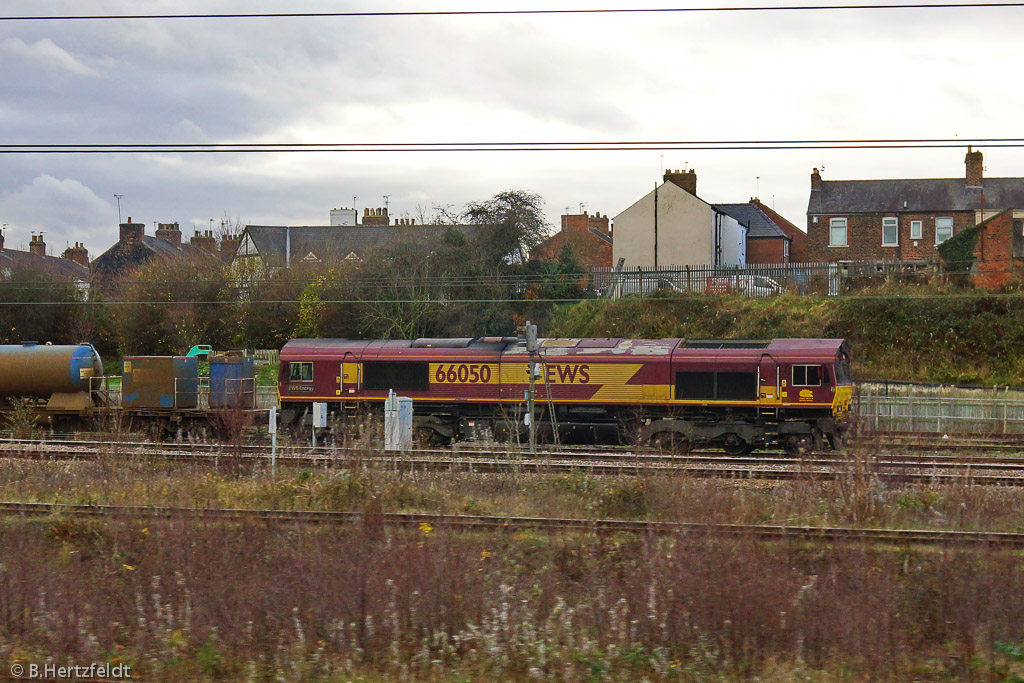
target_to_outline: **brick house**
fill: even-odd
[[[788,264],[806,261],[806,234],[796,226],[756,198],[752,198],[749,203],[737,204],[715,204],[716,208],[720,209],[747,227],[746,261],[748,265],[763,264]]]
[[[937,245],[956,234],[1006,209],[1024,209],[1024,178],[984,178],[982,153],[968,149],[965,159],[966,172],[964,178],[824,181],[817,168],[813,169],[807,215],[807,261],[868,260],[917,260],[935,257]]]
[[[42,234],[32,234],[28,246],[28,252],[5,247],[5,235],[0,231],[0,278],[9,278],[14,273],[20,270],[41,272],[55,279],[80,283],[85,283],[89,280],[88,251],[78,243],[66,249],[60,258],[47,254],[47,247]]]
[[[94,280],[101,281],[115,280],[130,271],[141,267],[154,258],[163,259],[186,257],[212,260],[220,258],[217,239],[210,230],[195,232],[189,243],[184,243],[177,223],[159,223],[154,236],[145,235],[145,223],[133,223],[129,216],[128,222],[119,224],[119,241],[91,262]],[[229,240],[229,247],[233,253],[237,240]]]
[[[971,275],[974,283],[979,288],[996,289],[1024,276],[1024,219],[1014,216],[1015,212],[1008,209],[986,220],[978,225],[978,233],[974,247],[974,262]]]
[[[365,208],[361,223],[357,223],[357,216],[354,209],[332,209],[330,225],[292,226],[247,225],[236,241],[231,261],[233,265],[244,265],[249,268],[261,268],[273,271],[304,265],[361,261],[374,250],[398,244],[425,244],[442,239],[448,231],[454,230],[468,237],[476,235],[482,227],[477,225],[447,225],[417,224],[415,219],[394,218],[393,226],[386,208]]]
[[[568,245],[579,262],[588,269],[595,267],[608,267],[612,266],[613,240],[608,216],[597,213],[592,216],[585,212],[581,214],[566,214],[561,216],[561,230],[537,246],[530,255],[534,259],[552,261],[557,259],[563,247]]]
[[[746,266],[747,228],[720,208],[701,199],[696,192],[697,178],[695,170],[666,170],[661,184],[614,217],[613,262],[623,259],[626,267],[669,267],[690,266],[741,267]]]

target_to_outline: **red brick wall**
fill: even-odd
[[[1013,258],[1013,210],[1007,210],[989,219],[981,224],[977,242],[975,246],[975,267],[974,282],[976,286],[988,289],[999,288],[1024,275],[1024,261]]]
[[[571,230],[564,230],[557,233],[536,248],[531,255],[535,259],[551,261],[557,259],[562,249],[563,245],[568,244],[581,264],[587,268],[599,266],[610,267],[612,263],[612,244],[587,232],[579,232]]]
[[[789,262],[796,263],[807,261],[806,252],[806,241],[807,237],[806,233],[791,222],[755,198],[750,201],[754,204],[772,220],[791,240]]]
[[[788,240],[778,237],[770,237],[766,238],[748,238],[746,260],[747,264],[781,264],[789,262],[785,259],[785,245]]]
[[[935,245],[935,217],[953,217],[953,234],[957,234],[974,224],[974,211],[928,213],[880,213],[861,215],[837,214],[823,215],[808,217],[807,246],[807,260],[812,262],[846,260],[900,259],[904,260],[925,259],[938,255]],[[847,217],[847,247],[832,247],[828,246],[830,220],[834,217]],[[895,216],[898,220],[898,247],[882,247],[882,218]],[[910,240],[912,220],[922,220],[922,239]]]

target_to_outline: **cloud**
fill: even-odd
[[[54,254],[62,253],[66,242],[82,241],[99,229],[116,229],[116,209],[109,203],[99,198],[94,191],[78,180],[68,178],[60,179],[43,173],[15,191],[0,195],[0,215],[7,224],[6,243],[7,248],[17,248],[28,243],[30,234],[36,232],[45,232],[45,240]],[[89,247],[92,257],[99,254],[93,250],[102,246],[94,239]]]
[[[8,38],[2,42],[3,48],[9,52],[51,69],[66,71],[77,75],[97,78],[102,75],[99,71],[88,66],[55,43],[49,38],[42,38],[34,43],[30,44],[18,38]]]

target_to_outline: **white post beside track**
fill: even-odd
[[[268,432],[270,433],[272,440],[271,463],[272,476],[276,476],[276,457],[277,435],[277,408],[272,406],[269,410]]]

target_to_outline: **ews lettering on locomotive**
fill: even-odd
[[[557,381],[557,383],[576,383],[585,384],[590,382],[590,366],[585,364],[581,365],[548,365],[546,368],[547,379],[549,383]]]

